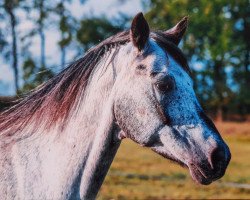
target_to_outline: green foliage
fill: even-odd
[[[18,44],[17,40],[18,36],[17,32],[18,18],[16,15],[17,10],[23,6],[24,2],[24,0],[5,0],[0,3],[0,20],[2,20],[2,24],[5,20],[7,21],[10,28],[8,32],[8,27],[6,37],[11,36],[11,42],[5,43],[3,43],[3,39],[1,43],[5,45],[5,48],[7,45],[8,50],[3,52],[3,57],[7,60],[11,59],[12,63],[11,64],[14,74],[14,79],[15,89],[17,93],[19,90],[19,78],[18,57]],[[4,49],[2,48],[0,48],[0,49]]]
[[[62,37],[60,41],[58,43],[61,49],[62,48],[63,48],[69,45],[72,40],[71,26],[70,25],[67,20],[68,18],[64,16],[63,16],[60,21],[59,25],[61,33],[62,33]]]
[[[77,31],[77,40],[83,45],[84,49],[87,49],[103,40],[112,35],[115,34],[124,29],[124,25],[123,23],[116,25],[105,17],[103,16],[104,17],[96,18],[97,17],[83,19],[80,23],[80,27]]]
[[[58,27],[59,29],[61,34],[61,38],[59,42],[58,43],[61,49],[67,46],[71,43],[72,39],[72,35],[75,29],[74,24],[75,26],[76,22],[70,12],[65,6],[65,1],[63,0],[57,4],[55,9],[56,13],[59,17],[58,23]],[[72,1],[67,0],[70,2]]]
[[[23,79],[24,83],[22,88],[22,92],[25,93],[26,93],[43,83],[53,77],[53,72],[50,70],[44,67],[40,68],[37,67],[35,62],[32,58],[28,57],[24,62],[23,65]]]
[[[250,2],[247,0],[243,0],[241,1],[234,1],[229,5],[228,9],[231,14],[231,18],[233,25],[233,37],[232,35],[233,44],[231,48],[231,57],[233,61],[234,65],[233,70],[233,76],[235,80],[235,83],[238,87],[238,89],[235,102],[236,102],[237,108],[241,114],[250,113],[250,94],[249,90],[250,80],[250,26]]]

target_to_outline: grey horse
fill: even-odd
[[[150,31],[148,24],[141,12],[133,18],[130,30],[121,32],[105,40],[91,49],[81,58],[71,64],[64,70],[53,78],[33,91],[0,115],[0,189],[1,199],[95,199],[122,140],[128,138],[143,146],[150,148],[157,153],[188,168],[193,179],[200,184],[209,184],[223,176],[231,157],[229,149],[212,122],[204,113],[195,95],[190,70],[182,51],[177,47],[187,27],[187,17],[183,18],[176,26],[166,31]]]

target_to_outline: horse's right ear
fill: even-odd
[[[187,16],[185,17],[172,28],[164,32],[173,43],[177,45],[179,44],[187,28],[188,24],[188,18]]]
[[[139,51],[143,50],[143,49],[148,41],[149,37],[149,35],[150,31],[149,26],[146,20],[141,12],[134,17],[134,18],[131,25],[130,34],[130,38],[133,44]]]

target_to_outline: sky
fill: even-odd
[[[79,5],[79,1],[75,0],[69,7],[75,17],[80,18],[83,16],[96,16],[105,15],[111,19],[116,16],[120,13],[125,13],[128,15],[133,16],[142,10],[141,0],[127,0],[122,4],[118,4],[119,0],[87,0],[84,5]],[[2,58],[0,58],[0,95],[4,96],[13,95],[15,94],[14,83],[14,77],[11,69],[9,63],[4,62]],[[59,66],[60,60],[60,56],[57,55],[59,51],[57,44],[59,36],[59,33],[52,28],[50,28],[46,33],[46,56],[49,64],[58,64]],[[32,45],[30,49],[34,57],[38,57],[40,52],[40,47],[39,49],[40,42],[38,37],[34,37],[33,40]],[[24,21],[24,23],[22,19],[22,23],[18,27],[19,32],[27,32],[31,30],[33,25],[28,21]],[[17,16],[21,19],[25,18],[20,12]],[[72,57],[68,56],[67,61],[71,61]]]

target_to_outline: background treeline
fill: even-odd
[[[142,0],[145,15],[151,26],[155,29],[166,29],[173,26],[182,17],[188,15],[190,19],[189,28],[180,46],[186,54],[190,64],[195,82],[195,90],[204,108],[213,116],[220,120],[224,119],[245,120],[250,112],[250,0],[216,0],[212,1],[206,0],[195,1],[191,0]],[[67,65],[67,59],[68,55],[76,58],[83,54],[85,50],[111,35],[129,27],[129,22],[132,16],[128,16],[124,13],[112,19],[105,17],[85,16],[80,19],[75,18],[73,10],[68,9],[70,4],[74,4],[77,0],[2,0],[0,4],[0,55],[13,71],[15,77],[14,82],[17,94],[25,93],[52,77],[56,73]],[[57,43],[60,50],[56,56],[60,56],[61,63],[56,67],[52,64],[48,64],[46,54],[46,29],[52,29],[60,33]],[[39,38],[40,50],[40,57],[35,56],[30,49],[34,37]],[[30,21],[33,29],[20,31],[19,27],[23,20]],[[124,3],[127,0],[117,0],[117,5]],[[87,0],[78,0],[83,7]]]

